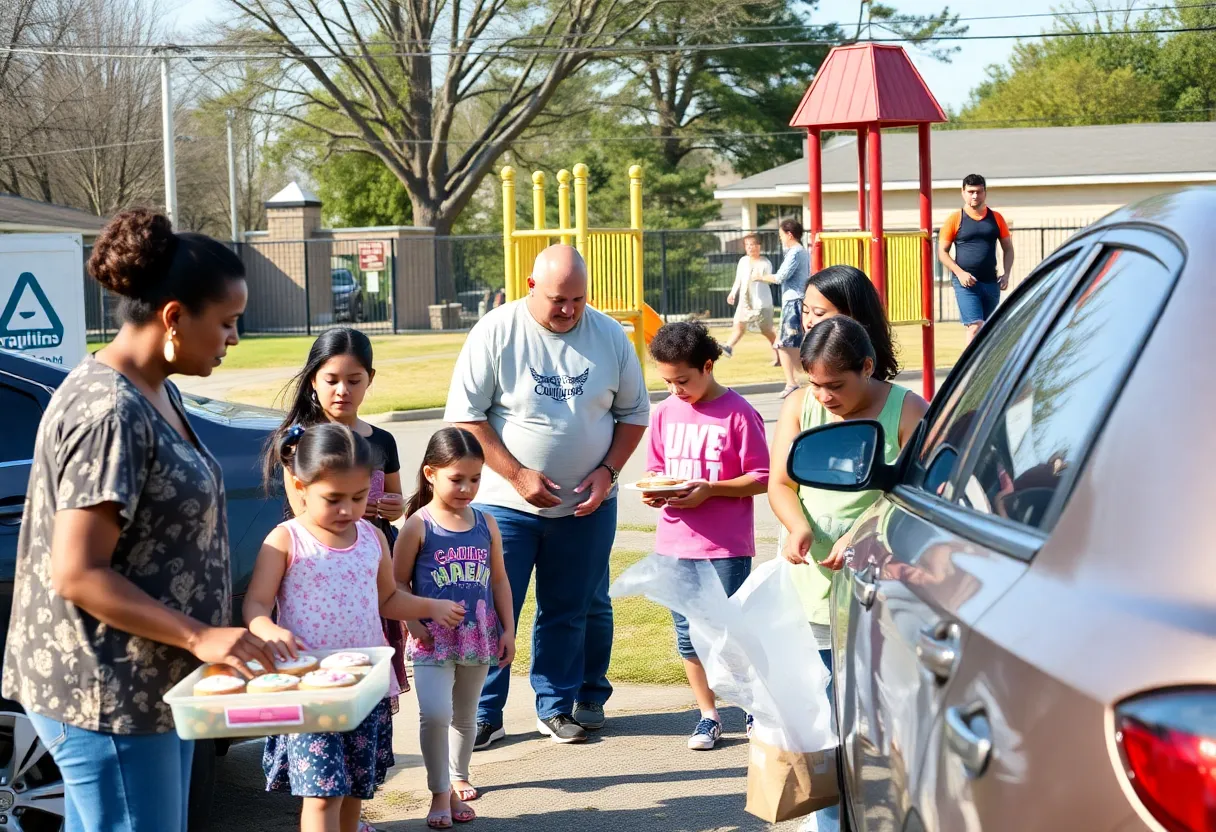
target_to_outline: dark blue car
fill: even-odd
[[[282,498],[268,498],[263,489],[259,460],[264,442],[282,416],[269,410],[183,394],[191,426],[223,466],[227,498],[234,595],[234,620],[240,620],[241,605],[261,542],[282,517]],[[16,552],[37,427],[50,397],[68,371],[62,367],[0,351],[0,418],[5,424],[0,442],[0,649],[6,636],[11,607]],[[58,832],[62,827],[63,789],[58,769],[16,703],[0,699],[0,830],[19,829],[29,832]],[[226,752],[227,745],[204,740],[196,745],[190,804],[190,829],[205,829],[214,783],[216,755]]]

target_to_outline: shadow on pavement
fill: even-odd
[[[680,713],[665,712],[610,715],[605,728],[591,735],[592,740],[637,736],[675,736],[688,737],[696,726],[700,714],[695,709]],[[740,708],[729,707],[720,710],[725,736],[722,744],[732,744],[736,738],[729,735],[736,734],[742,736],[745,729],[745,714]]]
[[[526,832],[621,832],[625,830],[653,830],[657,832],[706,832],[721,830],[736,830],[740,832],[757,832],[776,828],[743,812],[741,799],[737,796],[722,798],[692,796],[661,801],[660,805],[638,809],[601,810],[555,805],[546,811],[509,817],[484,817],[478,821],[499,830]],[[420,817],[404,821],[377,822],[378,832],[412,832],[426,829],[425,818]]]
[[[628,774],[595,776],[579,776],[561,781],[547,780],[524,781],[488,787],[484,790],[484,794],[503,793],[514,790],[535,788],[555,790],[573,794],[595,792],[610,787],[644,784],[698,782],[706,779],[706,772],[702,770],[687,770],[683,771],[656,772],[633,775]],[[713,775],[720,778],[745,777],[747,771],[746,767],[714,769]]]

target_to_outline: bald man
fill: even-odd
[[[620,323],[587,306],[588,279],[585,261],[573,247],[554,244],[535,260],[526,298],[492,309],[473,327],[460,354],[447,401],[444,419],[475,434],[485,451],[486,462],[476,507],[494,516],[501,533],[517,620],[535,568],[537,615],[533,638],[531,683],[536,694],[537,730],[560,743],[582,742],[604,723],[603,708],[612,690],[607,678],[614,624],[607,594],[608,564],[616,529],[616,479],[639,443],[649,421],[649,400],[638,358]],[[485,748],[504,736],[503,715],[511,668],[491,668],[479,703],[476,748]]]

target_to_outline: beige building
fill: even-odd
[[[1011,228],[1081,227],[1125,204],[1190,185],[1216,183],[1216,121],[1098,126],[968,130],[935,130],[932,135],[933,217],[935,227],[960,206],[961,179],[972,172],[982,174],[988,182],[989,204],[1003,215]],[[714,196],[724,202],[724,214],[738,216],[741,228],[756,228],[759,205],[801,207],[804,226],[809,225],[808,176],[806,160],[798,160],[717,189]],[[883,134],[884,223],[887,229],[910,229],[918,227],[917,134],[905,132]],[[857,230],[857,144],[853,135],[839,134],[825,142],[822,153],[824,230]]]

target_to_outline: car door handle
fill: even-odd
[[[0,525],[12,526],[20,524],[22,518],[24,507],[24,497],[16,498],[7,499],[0,503]]]
[[[876,567],[871,564],[859,571],[854,571],[852,575],[853,591],[855,598],[862,608],[869,609],[873,604],[877,589],[876,582]]]
[[[916,655],[921,664],[941,683],[947,682],[955,670],[960,654],[960,633],[958,625],[952,622],[944,622],[924,628],[920,633],[916,647]]]
[[[967,774],[974,779],[981,776],[987,768],[992,752],[991,728],[982,703],[976,703],[965,707],[949,707],[945,713],[945,730],[948,747],[960,760]]]

